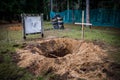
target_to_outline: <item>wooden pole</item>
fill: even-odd
[[[87,23],[91,22],[89,20],[89,0],[86,0],[86,23]]]
[[[69,20],[69,0],[67,0],[67,10],[68,22]]]
[[[72,22],[74,25],[74,7],[72,5]],[[73,3],[73,2],[72,1],[72,3]]]
[[[50,12],[54,11],[53,10],[53,0],[50,0],[50,6],[51,4],[50,8]],[[50,22],[52,19],[52,17],[50,17]]]
[[[84,10],[82,10],[82,33],[81,38],[84,39],[84,23],[83,25],[84,21]]]
[[[90,8],[88,7],[90,7],[89,3],[91,3],[89,1],[91,0],[86,0],[86,23],[90,23],[90,13],[89,12]],[[91,30],[91,25],[90,28]]]
[[[41,16],[41,35],[42,39],[44,36],[43,32],[44,34],[43,23],[43,13],[39,16]]]
[[[51,11],[53,11],[53,0],[50,0],[51,2],[50,1],[51,5]]]

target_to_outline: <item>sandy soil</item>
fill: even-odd
[[[28,69],[30,72],[36,75],[44,75],[54,74],[54,76],[52,76],[48,79],[51,80],[120,80],[120,76],[119,78],[120,73],[117,71],[120,71],[120,65],[110,60],[109,59],[107,54],[106,51],[96,44],[91,42],[81,40],[77,40],[68,38],[53,38],[55,39],[50,39],[38,41],[34,43],[25,44],[25,47],[21,49],[17,49],[17,56],[19,56],[18,59],[19,60],[17,64],[18,64],[18,66]]]

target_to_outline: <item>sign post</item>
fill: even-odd
[[[41,37],[43,37],[44,36],[43,31],[44,31],[43,28],[43,14],[40,15],[36,14],[38,15],[32,14],[22,14],[21,17],[22,17],[23,31],[23,38],[26,39],[26,35],[33,34],[41,33]]]

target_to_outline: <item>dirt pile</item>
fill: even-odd
[[[108,57],[104,50],[103,50],[98,46],[90,42],[86,42],[81,40],[77,40],[66,38],[59,38],[55,39],[51,39],[47,40],[39,41],[33,44],[32,43],[27,45],[25,48],[17,50],[17,55],[19,55],[19,60],[18,65],[21,67],[27,68],[29,71],[36,75],[43,75],[54,74],[54,76],[52,76],[48,79],[51,80],[106,80],[104,79],[113,80],[120,80],[118,72],[117,74],[118,69],[120,72],[120,65],[113,63],[109,61],[108,62]],[[114,66],[112,65],[114,64]]]

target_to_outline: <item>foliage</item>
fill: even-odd
[[[2,0],[0,3],[0,20],[6,20],[10,22],[12,22],[13,19],[14,21],[14,17],[16,20],[16,17],[18,21],[20,17],[21,12],[22,13],[36,13],[41,14],[39,13],[44,13],[45,19],[49,19],[46,17],[49,17],[50,9],[51,6],[50,1],[52,0]],[[120,1],[115,1],[111,0],[107,1],[101,0],[95,1],[97,0],[91,0],[90,3],[90,8],[99,8],[97,7],[102,8],[106,8],[119,9]],[[53,0],[53,11],[58,12],[64,11],[64,10],[68,9],[68,4],[67,2],[68,0]],[[82,9],[83,6],[84,10],[86,6],[85,1],[87,0],[69,0],[69,5],[69,9]],[[97,4],[94,4],[95,3]]]

